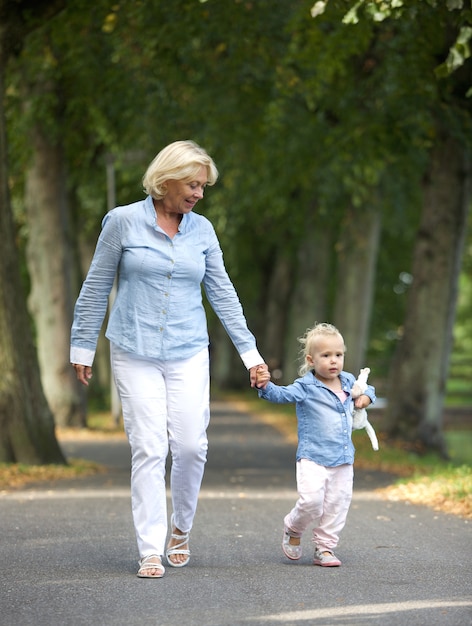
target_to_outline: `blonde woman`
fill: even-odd
[[[257,372],[256,383],[260,397],[275,403],[295,403],[298,423],[298,445],[296,459],[296,474],[299,497],[294,507],[285,517],[282,547],[284,553],[290,560],[298,560],[302,557],[301,537],[309,525],[313,524],[313,540],[315,547],[314,564],[325,567],[341,566],[341,562],[333,552],[338,545],[339,535],[345,524],[352,497],[354,448],[351,438],[353,408],[365,408],[375,400],[375,389],[369,385],[364,393],[353,401],[351,393],[356,377],[343,370],[345,349],[344,340],[337,328],[330,324],[318,323],[301,338],[303,361],[299,371],[300,377],[289,386],[278,386],[269,381],[271,375],[262,368]]]
[[[132,204],[115,208],[105,216],[93,259],[76,304],[71,340],[71,360],[79,381],[88,386],[98,337],[114,281],[117,276],[117,293],[110,314],[106,334],[111,344],[112,369],[121,401],[125,428],[132,454],[131,482],[132,512],[139,553],[138,577],[161,578],[165,571],[162,561],[164,551],[170,567],[184,567],[190,560],[189,540],[206,460],[208,443],[206,432],[209,422],[209,340],[201,290],[202,285],[208,300],[223,324],[250,375],[251,386],[255,384],[256,366],[266,367],[257,349],[255,338],[248,329],[240,302],[225,268],[221,249],[213,227],[207,219],[193,211],[208,186],[215,184],[218,174],[215,164],[205,150],[192,141],[176,141],[159,152],[147,169],[143,181],[146,198]],[[171,532],[166,549],[167,523],[165,467],[169,448],[172,459],[170,481],[172,496]]]

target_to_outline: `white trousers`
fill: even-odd
[[[344,527],[352,498],[353,484],[353,465],[347,464],[335,467],[327,467],[319,465],[309,459],[300,459],[296,465],[297,486],[299,497],[294,507],[284,519],[285,526],[293,536],[301,536],[309,524],[314,524],[313,535],[313,542],[321,551],[332,550],[337,546],[340,532]]]
[[[163,555],[167,531],[166,480],[166,459],[170,448],[172,460],[170,479],[174,525],[184,532],[191,531],[206,460],[208,444],[206,432],[209,422],[209,357],[207,348],[185,361],[162,361],[138,356],[124,351],[112,344],[111,355],[113,373],[122,405],[124,426],[131,449],[131,497],[133,518],[140,558],[153,554]]]

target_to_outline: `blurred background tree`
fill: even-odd
[[[33,339],[33,331],[26,306],[25,293],[21,278],[21,266],[14,223],[11,209],[4,95],[7,88],[6,70],[11,59],[20,53],[23,44],[39,25],[40,21],[52,19],[64,6],[63,0],[13,3],[1,0],[0,5],[0,232],[2,240],[2,262],[0,266],[0,360],[2,364],[2,376],[0,382],[0,462],[19,462],[27,464],[66,463],[55,436],[54,419],[42,388],[37,354]]]
[[[288,383],[297,375],[298,337],[317,320],[334,322],[347,342],[346,369],[354,372],[367,364],[380,394],[387,396],[389,433],[418,447],[446,452],[442,432],[444,393],[452,370],[456,379],[470,373],[471,246],[466,244],[466,225],[470,208],[471,62],[468,53],[472,13],[459,3],[416,0],[406,3],[348,2],[208,0],[141,1],[76,0],[29,36],[19,56],[9,62],[6,84],[7,127],[10,152],[10,185],[31,315],[34,321],[42,384],[58,425],[86,425],[87,399],[75,381],[68,360],[68,342],[73,305],[88,266],[103,215],[111,204],[125,204],[143,197],[140,181],[147,164],[164,145],[176,139],[191,138],[202,144],[216,160],[222,177],[198,208],[213,222],[221,240],[227,267],[242,301],[249,324],[277,382]],[[213,385],[222,389],[247,386],[247,376],[218,321],[209,310]],[[109,398],[108,348],[102,337],[96,361],[92,398],[103,405]]]

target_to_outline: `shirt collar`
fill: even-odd
[[[149,195],[145,198],[144,204],[146,215],[146,219],[150,219],[149,220],[150,225],[154,228],[157,226],[156,213],[154,206],[152,197]],[[179,232],[185,232],[190,216],[190,214],[183,214],[182,219],[179,225]]]

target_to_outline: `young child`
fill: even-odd
[[[350,392],[356,379],[352,374],[343,371],[345,348],[343,337],[333,325],[319,322],[299,340],[303,347],[303,363],[299,371],[300,377],[288,386],[279,386],[271,382],[269,371],[257,371],[256,385],[260,397],[274,403],[295,403],[298,425],[298,441],[296,470],[298,499],[293,509],[285,516],[282,549],[285,555],[293,561],[302,557],[301,536],[310,524],[314,524],[313,539],[315,545],[314,564],[326,567],[340,566],[341,562],[334,553],[341,531],[345,524],[352,497],[354,448],[351,438],[353,408],[366,408],[375,398],[375,389],[369,385],[364,393],[353,402]]]

